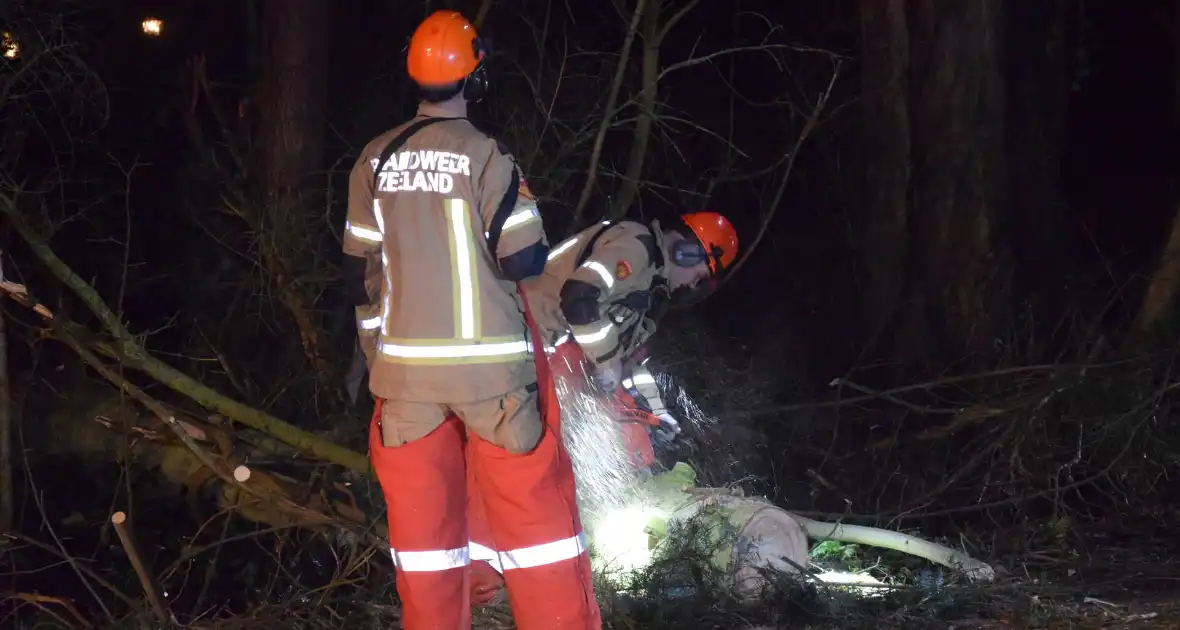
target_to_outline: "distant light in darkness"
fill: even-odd
[[[159,36],[162,32],[162,20],[155,18],[148,18],[143,20],[142,25],[142,31],[149,36]]]
[[[17,42],[10,33],[4,32],[0,41],[0,45],[3,49],[3,57],[10,59],[14,59],[18,58],[20,53],[19,46]]]

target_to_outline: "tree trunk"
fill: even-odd
[[[328,15],[326,2],[322,0],[266,0],[263,7],[263,76],[259,88],[260,109],[259,160],[272,219],[305,222],[307,217],[297,215],[297,210],[310,208],[311,203],[303,193],[307,177],[321,171],[324,148],[324,119],[326,103],[327,70],[324,44]]]
[[[661,26],[661,0],[647,0],[644,10],[643,37],[644,46],[642,59],[641,90],[638,99],[640,115],[635,125],[627,165],[615,200],[610,209],[609,218],[616,221],[626,215],[637,195],[650,138],[655,122],[660,66]]]
[[[8,352],[6,326],[4,308],[0,304],[0,532],[12,531],[15,524],[13,474],[15,466],[12,455],[12,440],[11,389],[8,368]],[[4,276],[0,269],[0,279]]]
[[[1150,335],[1160,324],[1174,314],[1177,297],[1180,292],[1180,173],[1173,180],[1173,197],[1176,210],[1169,233],[1155,270],[1151,276],[1130,335],[1124,345],[1129,352],[1142,350]],[[1180,132],[1180,37],[1180,1],[1174,4],[1173,26],[1174,60],[1173,129]]]
[[[971,365],[986,361],[994,352],[993,342],[1002,320],[1007,283],[1008,257],[998,238],[997,225],[1005,199],[1004,136],[1005,127],[1001,40],[1003,30],[1002,3],[989,1],[921,0],[910,5],[911,87],[911,136],[913,144],[909,262],[907,266],[909,300],[902,337],[907,343],[905,354],[922,363],[942,367],[951,362]]]
[[[323,188],[324,121],[326,104],[327,71],[325,41],[329,16],[326,0],[264,0],[262,10],[262,78],[258,88],[259,113],[254,156],[258,171],[264,233],[260,235],[260,247],[271,251],[262,255],[279,267],[270,270],[281,300],[295,319],[305,350],[317,368],[325,369],[312,308],[315,294],[301,286],[299,279],[315,262],[315,254],[328,231],[320,218],[324,215],[323,197],[314,194]]]
[[[1077,265],[1077,232],[1062,186],[1061,163],[1066,116],[1077,62],[1076,31],[1083,5],[1069,0],[1009,3],[1005,74],[1009,77],[1007,151],[1010,198],[1008,205],[1008,231],[1013,250],[1013,294],[1031,309],[1033,316],[1022,328],[1039,339],[1050,340],[1060,329],[1059,313],[1065,313],[1071,304],[1070,277]],[[1033,349],[1044,356],[1056,356],[1061,347],[1044,346]]]
[[[864,153],[864,193],[860,201],[865,214],[861,263],[865,274],[862,308],[871,340],[875,341],[896,312],[903,288],[905,254],[907,250],[908,201],[911,157],[909,102],[907,93],[910,58],[905,0],[866,0],[860,3],[862,118],[862,146]]]

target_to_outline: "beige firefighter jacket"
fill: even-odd
[[[622,381],[623,387],[629,390],[634,390],[646,403],[653,415],[660,416],[669,413],[662,396],[657,382],[647,367],[645,362],[632,364],[629,369],[629,374]]]
[[[646,311],[618,304],[635,293],[657,291],[666,286],[663,234],[656,222],[649,226],[629,221],[595,225],[573,236],[552,249],[544,273],[538,278],[523,284],[543,339],[554,346],[568,341],[570,335],[578,343],[587,359],[600,369],[617,372],[623,361],[655,332],[655,324]],[[571,278],[589,283],[601,290],[597,320],[585,325],[571,326],[562,310],[561,289]]]
[[[511,154],[464,119],[439,121],[418,131],[376,172],[381,152],[398,133],[413,121],[382,134],[365,146],[350,174],[347,223],[342,245],[346,255],[376,257],[380,262],[380,287],[378,304],[357,309],[358,332],[377,336],[371,341],[370,388],[375,396],[391,400],[442,403],[469,403],[497,397],[537,382],[531,347],[516,284],[501,278],[496,261],[546,240],[535,201],[517,171]],[[502,201],[516,199],[503,226],[496,253],[489,251],[488,230]],[[422,104],[417,117],[449,117],[437,106]]]
[[[381,289],[384,281],[380,253],[371,253],[365,255],[366,263],[365,282],[365,288],[370,300],[369,304],[365,306],[355,307],[355,315],[359,341],[367,369],[371,371],[377,353],[381,320]]]

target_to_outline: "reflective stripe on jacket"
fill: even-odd
[[[413,135],[375,173],[381,152],[405,125],[385,133],[366,145],[350,175],[347,225],[343,241],[346,255],[363,256],[379,252],[382,272],[377,355],[371,370],[370,390],[380,398],[422,402],[459,403],[490,399],[537,382],[522,307],[513,282],[502,279],[495,261],[545,240],[539,213],[511,157],[498,143],[461,118],[430,124]],[[487,235],[497,211],[505,200],[515,202],[504,222],[496,253],[488,251]],[[423,104],[418,116],[446,117],[439,107]],[[358,310],[358,329],[366,321]]]
[[[642,312],[616,304],[632,293],[652,290],[658,281],[665,280],[663,262],[652,258],[651,249],[657,250],[661,259],[663,247],[662,232],[656,222],[650,227],[632,221],[623,221],[603,229],[603,224],[593,226],[573,236],[552,248],[544,274],[537,280],[524,284],[543,336],[555,345],[566,341],[566,334],[572,334],[588,359],[596,364],[622,360],[655,332],[655,323]],[[569,325],[562,311],[561,288],[571,279],[593,284],[601,291],[598,319],[588,324],[576,326]]]
[[[668,412],[661,395],[658,383],[644,363],[637,363],[630,366],[630,375],[623,379],[622,384],[625,389],[634,389],[647,405],[653,415],[659,416]]]

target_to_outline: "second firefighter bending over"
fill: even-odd
[[[737,259],[738,243],[736,231],[724,216],[711,212],[686,213],[677,224],[667,228],[654,221],[649,225],[631,221],[603,222],[579,233],[551,249],[544,274],[524,284],[539,327],[560,359],[571,341],[579,347],[602,391],[613,392],[620,386],[639,394],[657,417],[674,433],[679,427],[665,406],[654,378],[646,368],[642,348],[657,328],[651,315],[659,304],[673,295],[692,290],[704,290]]]

